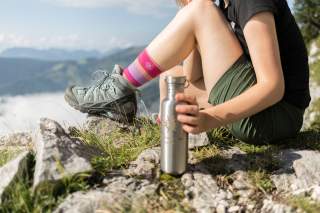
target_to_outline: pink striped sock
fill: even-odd
[[[131,83],[135,86],[138,87],[151,80],[161,74],[161,70],[159,66],[149,55],[146,49],[144,51],[140,53],[136,60],[126,68],[123,72],[123,76]]]

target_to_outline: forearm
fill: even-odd
[[[209,115],[208,124],[209,128],[216,128],[236,121],[250,116],[255,114],[271,106],[281,100],[283,96],[283,94],[280,89],[275,86],[271,87],[265,84],[255,84],[241,94],[223,103],[208,108],[203,111]],[[210,119],[213,119],[217,122],[210,122]]]

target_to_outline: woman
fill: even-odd
[[[189,133],[198,133],[222,126],[227,126],[234,136],[248,143],[260,144],[276,142],[282,139],[295,136],[302,126],[304,112],[310,101],[309,86],[309,74],[307,52],[301,34],[285,0],[221,0],[218,7],[210,0],[178,0],[182,7],[174,18],[169,24],[148,46],[129,67],[123,69],[117,65],[111,75],[107,76],[96,84],[88,88],[80,87],[69,87],[66,92],[66,100],[75,107],[85,112],[95,110],[106,113],[111,117],[114,107],[113,103],[117,102],[123,105],[127,103],[129,98],[138,87],[160,75],[161,100],[165,95],[165,85],[163,80],[165,75],[185,75],[190,83],[184,94],[178,94],[175,98],[179,101],[186,101],[190,105],[180,105],[176,108],[178,121],[182,123],[184,130]],[[183,66],[176,66],[183,61]]]

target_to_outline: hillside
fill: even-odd
[[[45,61],[37,59],[13,58],[0,58],[0,72],[1,76],[0,81],[0,96],[9,95],[17,95],[35,93],[63,91],[68,85],[75,84],[88,84],[92,78],[92,73],[98,69],[112,70],[113,64],[117,63],[125,66],[129,64],[136,56],[140,52],[142,48],[138,47],[134,47],[120,51],[103,58],[92,58],[75,61],[70,60],[66,61]]]
[[[7,58],[21,58],[38,59],[47,61],[68,60],[77,60],[85,58],[102,58],[105,54],[95,50],[67,50],[54,48],[48,49],[23,48],[19,47],[14,47],[16,48],[10,48],[5,50],[0,53],[0,57]]]

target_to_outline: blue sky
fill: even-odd
[[[174,16],[177,10],[173,0],[2,0],[0,10],[1,17],[0,22],[0,50],[15,46],[45,48],[50,48],[52,47],[70,49],[96,49],[102,51],[118,47],[123,47],[135,45],[142,45],[151,41]],[[290,5],[293,0],[289,0]]]

